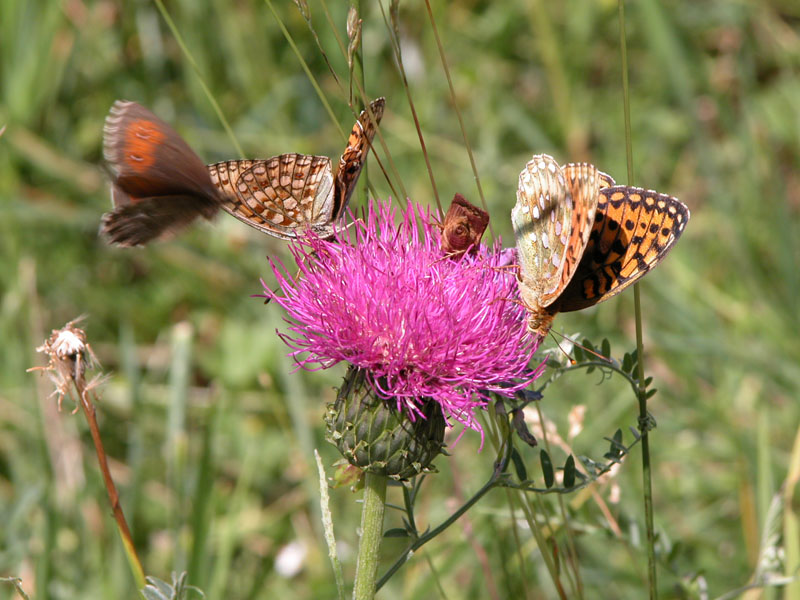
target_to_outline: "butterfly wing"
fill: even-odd
[[[546,293],[552,293],[558,287],[563,269],[563,260],[574,209],[574,204],[564,176],[555,160],[547,155],[535,155],[527,164],[520,174],[517,195],[517,201],[512,211],[512,225],[515,233],[519,267],[518,282],[522,301],[533,315],[545,307],[543,298]]]
[[[616,184],[615,180],[609,175],[596,169],[596,174],[599,180],[599,188],[606,188],[615,186]],[[573,169],[580,169],[582,164],[583,163],[568,163],[561,167],[563,172],[567,172]]]
[[[553,222],[553,234],[559,237],[559,242],[565,244],[562,254],[560,273],[551,286],[543,291],[542,306],[550,306],[556,302],[575,274],[589,239],[593,224],[598,201],[598,194],[601,183],[600,173],[593,165],[586,163],[566,164],[562,169],[569,196],[572,200],[573,207],[569,228],[565,231],[559,229],[557,221]]]
[[[599,188],[603,189],[604,188],[612,187],[616,186],[615,180],[609,175],[603,172],[598,171],[599,181]]]
[[[217,163],[207,167],[212,181],[219,189],[224,197],[221,206],[225,211],[245,223],[265,233],[284,239],[295,238],[303,228],[308,227],[327,237],[332,233],[331,224],[334,220],[334,198],[331,162],[328,157],[297,154],[285,154],[264,160],[242,160]]]
[[[559,310],[564,311],[573,311],[588,307],[614,296],[639,279],[662,260],[680,237],[690,216],[688,208],[676,198],[649,190],[623,186],[614,186],[600,190],[599,202],[589,240],[576,273],[559,300]]]
[[[361,112],[351,131],[346,148],[339,161],[339,166],[335,176],[335,195],[334,220],[338,219],[345,210],[357,182],[365,160],[373,139],[383,115],[385,104],[385,98],[381,97],[371,102],[369,109]],[[370,111],[374,119],[369,115]]]
[[[141,245],[162,238],[183,228],[199,216],[211,218],[219,208],[220,198],[201,160],[172,128],[148,110],[135,102],[118,100],[113,104],[104,126],[104,156],[112,175],[112,202],[115,210],[102,216],[101,231],[112,243],[123,246]]]
[[[489,214],[469,202],[460,194],[455,194],[444,220],[441,241],[442,251],[454,258],[461,257],[470,247],[472,254],[476,251],[485,230],[489,222]]]

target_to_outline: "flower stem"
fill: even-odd
[[[106,487],[113,513],[133,577],[136,583],[137,589],[141,590],[145,587],[146,583],[143,567],[135,548],[130,530],[121,507],[117,490],[111,475],[106,454],[101,439],[96,417],[96,411],[83,382],[75,380],[75,384],[79,394],[82,408],[88,424],[97,455],[99,467]]]
[[[387,480],[385,476],[367,472],[365,478],[360,539],[353,596],[354,600],[369,600],[374,598],[380,545],[382,539]]]
[[[412,556],[420,548],[452,525],[487,493],[496,486],[500,484],[502,474],[506,471],[511,455],[512,446],[509,440],[505,440],[505,448],[500,457],[496,462],[492,475],[488,481],[464,504],[442,523],[434,529],[429,529],[422,535],[416,538],[407,549],[384,574],[378,582],[377,590],[381,588]],[[413,516],[409,516],[409,523],[414,524]]]
[[[657,599],[657,575],[655,555],[655,542],[653,510],[651,463],[649,449],[649,432],[646,390],[644,367],[642,323],[639,284],[634,284],[635,325],[636,329],[638,380],[637,396],[639,407],[639,428],[641,432],[643,492],[645,515],[645,525],[647,540],[649,599],[653,600]],[[628,179],[628,185],[633,185],[633,166],[632,151],[627,52],[625,26],[624,0],[618,0],[623,87],[623,101]]]

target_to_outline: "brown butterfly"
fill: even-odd
[[[122,246],[136,246],[167,237],[185,227],[198,217],[212,218],[220,208],[258,230],[283,239],[294,238],[307,227],[328,238],[332,233],[334,224],[344,212],[359,176],[384,109],[385,98],[377,98],[360,116],[353,129],[334,176],[329,157],[286,154],[263,160],[241,160],[205,165],[180,136],[167,124],[141,105],[128,101],[115,101],[104,126],[104,156],[111,170],[113,211],[102,216],[101,232],[113,243]]]
[[[662,260],[680,237],[690,216],[688,208],[676,198],[650,190],[616,185],[612,178],[586,163],[559,166],[549,155],[535,155],[520,174],[516,205],[512,211],[512,222],[516,237],[519,266],[518,283],[521,300],[529,311],[528,328],[542,336],[548,332],[556,313],[580,310],[614,296],[639,279]]]
[[[453,258],[460,258],[468,249],[472,255],[476,252],[489,221],[489,213],[471,204],[460,194],[455,194],[445,218],[442,226],[441,249]]]

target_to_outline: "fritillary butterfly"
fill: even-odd
[[[347,146],[340,159],[337,173],[332,175],[331,160],[327,157],[296,154],[286,154],[264,160],[234,160],[208,165],[209,176],[223,195],[221,208],[243,222],[265,233],[282,238],[293,238],[305,227],[309,227],[324,238],[333,234],[333,225],[344,212],[354,189],[384,110],[385,98],[379,98],[371,102],[369,110],[362,111],[350,134]]]
[[[528,327],[532,331],[545,336],[556,314],[586,308],[614,296],[636,281],[661,261],[681,235],[690,216],[688,208],[676,198],[650,190],[616,185],[612,178],[587,163],[560,165],[549,155],[535,155],[520,174],[516,205],[512,211],[512,224],[516,235],[519,266],[518,283],[521,300],[529,312]]]
[[[332,233],[333,223],[342,216],[354,188],[384,109],[384,97],[370,103],[370,110],[362,112],[353,129],[334,176],[329,157],[287,154],[263,160],[240,160],[206,165],[179,135],[167,124],[141,105],[134,102],[118,100],[113,105],[104,127],[104,156],[111,170],[113,211],[102,216],[101,232],[113,243],[122,246],[136,246],[167,237],[187,226],[198,217],[212,218],[220,208],[258,230],[280,238],[291,238],[307,227],[327,237]]]

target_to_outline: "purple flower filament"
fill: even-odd
[[[485,406],[488,391],[511,397],[515,391],[528,386],[542,371],[528,367],[541,339],[526,332],[524,309],[517,303],[517,287],[513,270],[500,266],[506,264],[497,244],[493,250],[482,245],[476,254],[450,260],[440,248],[440,230],[422,210],[409,202],[399,225],[395,225],[396,210],[390,203],[371,203],[362,218],[327,241],[310,233],[292,246],[292,253],[300,268],[300,275],[293,280],[283,266],[270,261],[283,295],[273,294],[265,284],[265,294],[287,311],[290,334],[280,334],[300,367],[313,370],[345,361],[367,370],[372,387],[382,396],[395,398],[399,409],[405,408],[412,419],[421,414],[421,402],[428,397],[438,402],[447,420],[481,431],[473,410]]]

